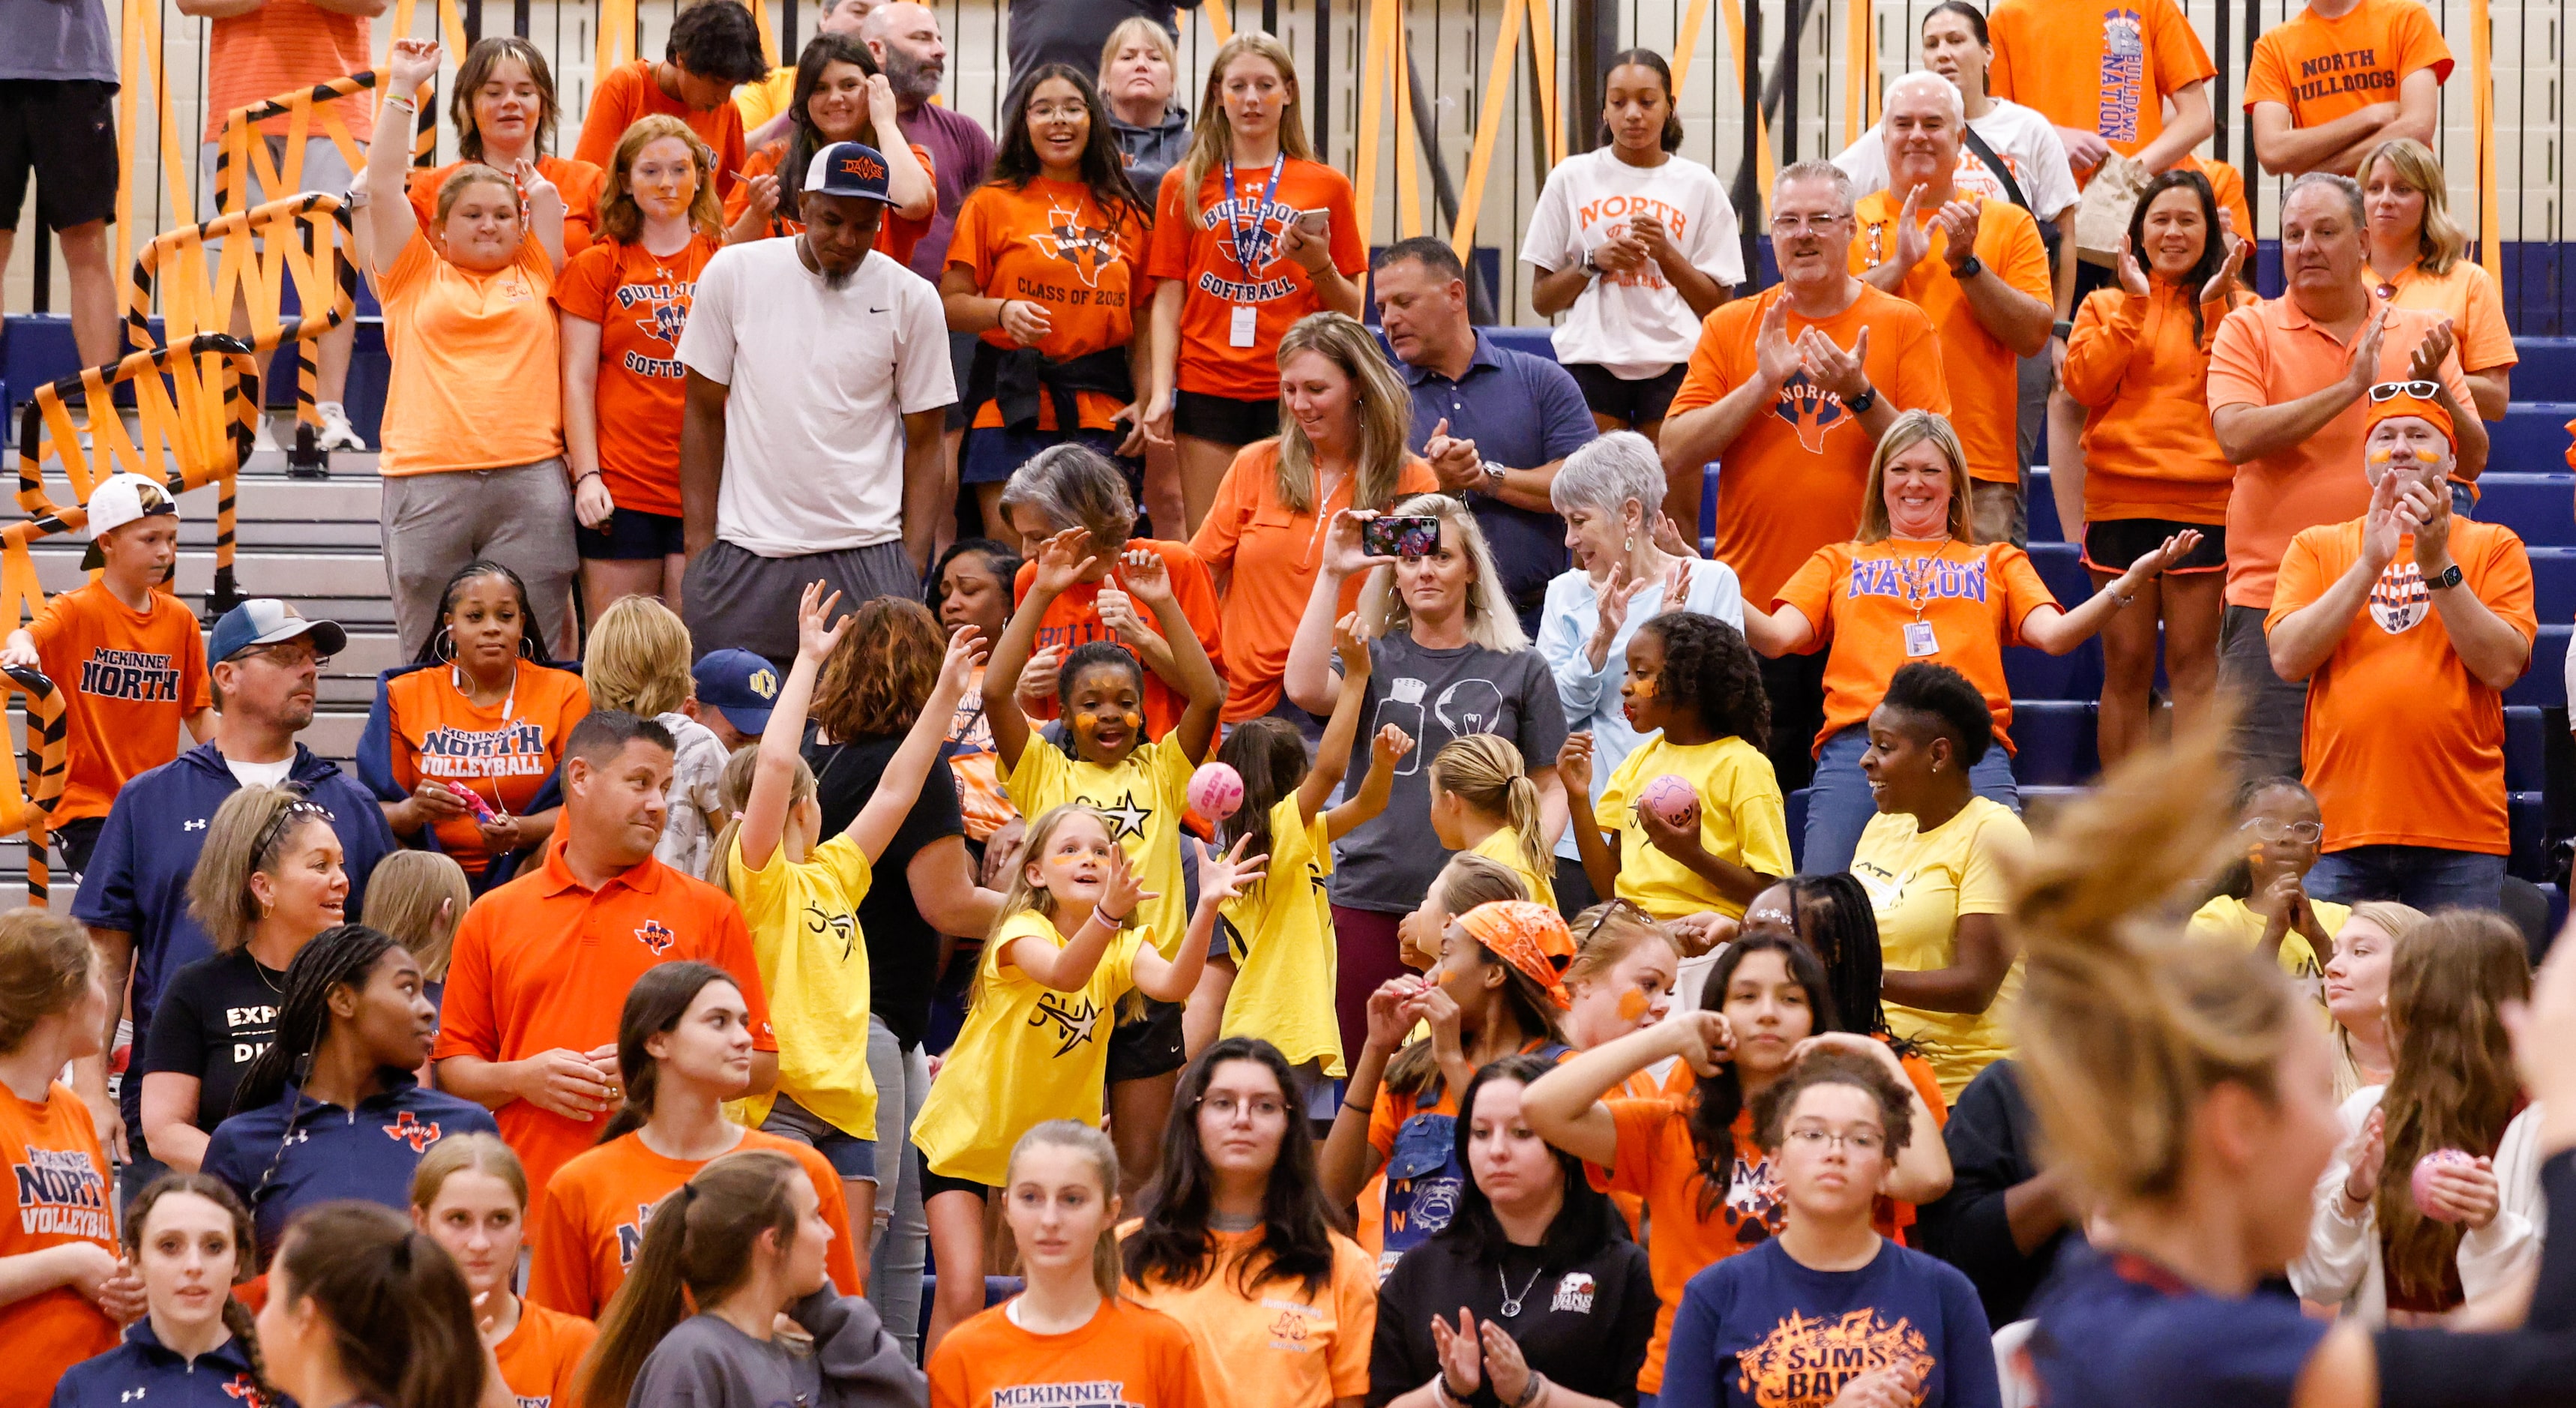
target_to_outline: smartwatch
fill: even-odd
[[[1871,386],[1858,396],[1844,402],[1845,408],[1856,415],[1865,413],[1874,406],[1878,398],[1877,388]]]
[[[1980,258],[1973,253],[1954,270],[1955,279],[1963,282],[1976,277],[1983,272],[1984,267]]]
[[[2052,336],[2061,341],[2070,340],[2074,325],[2070,320],[2058,320],[2052,324]]]
[[[2440,575],[2425,580],[2424,585],[2428,591],[2440,591],[2459,587],[2464,579],[2464,571],[2456,561]]]

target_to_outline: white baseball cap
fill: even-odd
[[[104,566],[98,540],[113,530],[150,516],[179,516],[177,501],[164,484],[137,473],[116,473],[95,486],[86,505],[87,523],[92,540],[82,564],[85,571]]]

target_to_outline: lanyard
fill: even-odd
[[[1953,539],[1947,535],[1927,553],[1920,557],[1896,556],[1895,561],[1906,595],[1906,601],[1916,620],[1921,621],[1928,602],[1930,588],[1942,564],[1942,555]]]
[[[1230,159],[1224,170],[1224,187],[1228,210],[1229,238],[1238,264],[1247,278],[1254,278],[1269,261],[1265,257],[1257,267],[1253,259],[1265,243],[1263,225],[1267,211],[1275,197],[1284,168],[1284,148],[1276,157],[1259,206],[1254,210],[1248,228],[1243,220],[1236,185],[1234,164]]]

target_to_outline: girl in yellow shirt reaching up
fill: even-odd
[[[1510,867],[1522,877],[1536,903],[1557,907],[1553,886],[1554,859],[1541,816],[1539,795],[1517,746],[1499,734],[1479,733],[1457,738],[1438,753],[1431,763],[1429,816],[1436,836],[1443,848],[1489,857]]]
[[[829,624],[841,596],[809,583],[799,603],[799,652],[775,702],[758,748],[735,755],[724,771],[725,802],[736,814],[715,842],[708,879],[737,899],[750,932],[780,1049],[775,1098],[754,1098],[747,1124],[815,1147],[840,1175],[853,1229],[873,1228],[876,1202],[876,1091],[866,1063],[871,974],[856,915],[872,881],[871,870],[917,801],[966,681],[985,653],[979,631],[962,626],[952,636],[930,699],[885,769],[871,798],[841,834],[823,840],[814,776],[799,753],[818,672],[855,618]]]
[[[931,1087],[914,1127],[939,1288],[923,1351],[982,1308],[984,1199],[1007,1179],[1011,1148],[1019,1133],[1047,1119],[1068,1118],[1097,1129],[1109,1056],[1104,1021],[1131,987],[1150,999],[1180,1004],[1198,981],[1221,907],[1264,878],[1262,857],[1244,860],[1245,841],[1222,854],[1197,846],[1200,896],[1175,958],[1165,960],[1150,926],[1128,923],[1156,900],[1114,837],[1111,820],[1093,806],[1071,802],[1032,820],[999,920],[982,951],[964,1025]]]

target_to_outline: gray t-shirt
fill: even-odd
[[[1429,820],[1429,765],[1454,738],[1482,732],[1497,733],[1516,744],[1529,771],[1552,767],[1567,732],[1553,677],[1535,648],[1505,653],[1474,645],[1441,651],[1420,647],[1405,635],[1372,641],[1372,669],[1347,786],[1355,789],[1367,766],[1369,741],[1384,724],[1395,723],[1416,741],[1414,749],[1398,763],[1389,805],[1379,816],[1343,838],[1332,886],[1333,904],[1384,913],[1405,913],[1417,907],[1449,855],[1434,837]]]
[[[671,1329],[649,1356],[628,1398],[629,1408],[763,1408],[794,1403],[812,1408],[866,1405],[921,1405],[927,1402],[927,1380],[884,1331],[875,1310],[863,1299],[840,1296],[828,1285],[792,1308],[790,1314],[813,1337],[811,1346],[755,1339],[716,1315],[699,1314]]]
[[[103,0],[0,0],[0,60],[0,80],[99,81],[113,86],[119,83],[118,57],[110,32]]]

